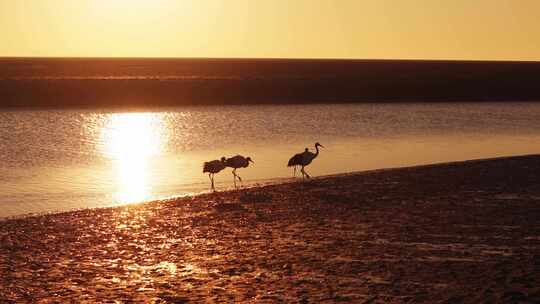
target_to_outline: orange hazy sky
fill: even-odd
[[[501,60],[540,60],[540,0],[532,0],[174,0],[0,0],[0,56],[150,57],[246,57],[297,58],[464,59]]]

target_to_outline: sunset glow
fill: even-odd
[[[156,0],[152,1],[138,0],[93,1],[71,0],[0,0],[0,56],[145,57],[202,57],[345,58],[440,59],[540,60],[540,45],[534,37],[540,37],[540,2],[533,0],[513,1],[509,0],[449,1],[419,0],[415,1],[373,0],[356,1],[298,0],[294,1],[276,0],[260,1],[238,0]]]
[[[151,114],[147,113],[125,113],[115,115],[111,118],[109,126],[103,129],[103,139],[105,143],[104,152],[106,155],[113,159],[117,191],[114,196],[117,201],[123,203],[141,201],[148,198],[151,192],[148,173],[148,168],[152,157],[160,154],[162,130],[160,129],[159,120]]]

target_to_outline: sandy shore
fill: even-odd
[[[210,302],[299,303],[485,303],[540,303],[540,156],[524,156],[351,174],[315,179],[306,183],[291,183],[106,209],[87,210],[9,220],[0,222],[0,302],[139,302],[174,303]]]

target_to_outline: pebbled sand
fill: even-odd
[[[49,302],[123,302],[188,303],[211,302],[297,303],[540,303],[540,156],[533,155],[368,172],[318,178],[303,184],[298,182],[113,208],[88,210],[0,221],[0,303]]]

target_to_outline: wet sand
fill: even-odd
[[[306,303],[540,303],[540,156],[534,155],[376,171],[317,178],[305,183],[297,182],[112,208],[87,210],[0,221],[0,302],[126,302],[189,303],[206,302]]]

